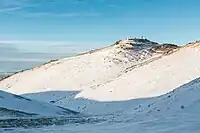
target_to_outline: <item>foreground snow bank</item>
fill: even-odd
[[[183,85],[171,92],[161,96],[152,98],[147,98],[135,100],[116,102],[111,102],[101,109],[107,112],[111,107],[113,110],[118,109],[114,107],[123,108],[123,110],[116,112],[112,114],[98,115],[93,116],[104,120],[96,123],[80,123],[72,124],[61,126],[43,127],[38,129],[12,129],[7,132],[26,132],[37,133],[37,132],[64,133],[66,132],[71,133],[75,132],[80,133],[91,133],[95,132],[100,133],[123,133],[137,132],[140,133],[185,133],[198,133],[200,130],[199,125],[200,115],[199,117],[200,105],[200,78],[198,78],[184,85]],[[89,108],[95,109],[95,104],[90,104]],[[96,107],[99,107],[103,102],[96,103]],[[6,132],[3,128],[2,131]],[[126,105],[128,103],[129,107]]]
[[[26,116],[43,115],[47,116],[64,115],[73,115],[77,114],[76,112],[50,104],[42,102],[41,102],[24,97],[6,92],[2,91],[0,91],[0,109],[1,115],[2,117],[6,115],[9,116]]]

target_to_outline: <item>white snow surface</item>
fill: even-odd
[[[2,91],[0,91],[0,108],[8,109],[9,110],[16,111],[20,111],[25,113],[41,115],[46,116],[50,116],[67,115],[72,115],[73,113],[69,110],[68,112],[65,110],[54,105],[48,103],[36,101],[37,100],[32,100],[21,96],[9,93]],[[1,112],[1,109],[0,110]]]
[[[129,102],[129,108],[126,108],[126,101],[117,103],[119,107],[124,107],[124,112],[120,112],[116,113],[116,112],[110,115],[100,115],[95,117],[106,118],[106,121],[100,122],[98,123],[72,124],[61,126],[56,126],[44,127],[36,129],[19,129],[1,130],[4,132],[24,132],[37,133],[44,132],[55,133],[53,132],[62,133],[66,132],[71,133],[77,132],[75,133],[91,133],[95,132],[100,133],[130,133],[134,132],[143,133],[186,133],[190,132],[191,133],[199,133],[200,129],[199,125],[200,123],[200,118],[199,114],[200,108],[200,96],[199,98],[200,90],[200,78],[198,78],[182,86],[167,94],[158,97],[143,99],[137,99],[140,101],[133,100]],[[107,108],[102,109],[106,112]],[[108,106],[113,106],[112,103]],[[98,106],[102,103],[100,103],[96,106]]]
[[[94,89],[90,89],[84,90],[75,97],[82,97],[100,101],[115,101],[132,99],[152,97],[161,95],[173,90],[178,87],[190,81],[199,77],[200,75],[200,46],[195,47],[186,47],[182,48],[178,51],[168,56],[164,56],[160,59],[143,66],[134,69],[109,82],[98,87]]]

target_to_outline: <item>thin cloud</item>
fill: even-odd
[[[0,11],[1,13],[6,12],[4,13],[9,12],[14,12],[24,9],[28,7],[31,7],[36,6],[37,3],[33,2],[35,0],[30,1],[32,0],[1,0],[0,3]]]
[[[0,12],[11,12],[23,9],[20,7],[9,7],[7,8],[0,8]]]
[[[117,9],[121,7],[121,6],[113,4],[108,4],[110,5],[106,5],[110,8],[114,8]]]
[[[63,13],[53,12],[43,11],[41,12],[37,10],[35,10],[43,4],[44,4],[44,1],[34,0],[0,0],[0,13],[8,13],[16,15],[16,14],[21,16],[28,17],[96,17],[100,15],[100,13],[97,13],[92,11],[88,11],[88,9],[84,11],[80,12],[81,11],[74,11],[68,12],[70,11],[62,12]],[[76,3],[76,4],[78,3],[80,4],[86,2],[85,0],[72,0],[74,1],[69,1],[68,0],[69,4]],[[50,1],[45,1],[45,4],[52,4],[52,3],[56,5],[56,3],[61,3],[55,0],[48,0]],[[27,9],[31,8],[35,9],[31,12]]]
[[[61,41],[47,40],[0,40],[0,44],[8,44],[12,45],[10,44],[15,45],[21,45],[19,44],[24,45],[42,45],[40,44],[45,45],[54,45],[54,44],[58,45],[59,43],[59,45],[64,44],[70,44],[73,42],[67,41]]]
[[[98,13],[77,13],[79,12],[75,13],[76,12],[72,13],[53,13],[45,12],[31,13],[26,13],[28,12],[22,14],[24,15],[22,16],[27,17],[96,17],[101,15]]]

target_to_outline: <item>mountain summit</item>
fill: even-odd
[[[121,40],[115,43],[116,46],[126,49],[133,48],[135,48],[135,50],[139,50],[147,48],[154,46],[161,45],[155,42],[153,42],[147,39],[133,38],[134,39],[129,38],[131,39]]]

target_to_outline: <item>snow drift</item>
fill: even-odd
[[[47,116],[66,115],[73,115],[78,114],[78,113],[61,107],[46,103],[42,102],[41,102],[24,97],[17,95],[1,91],[0,92],[0,117],[11,116],[33,116],[40,115]]]

